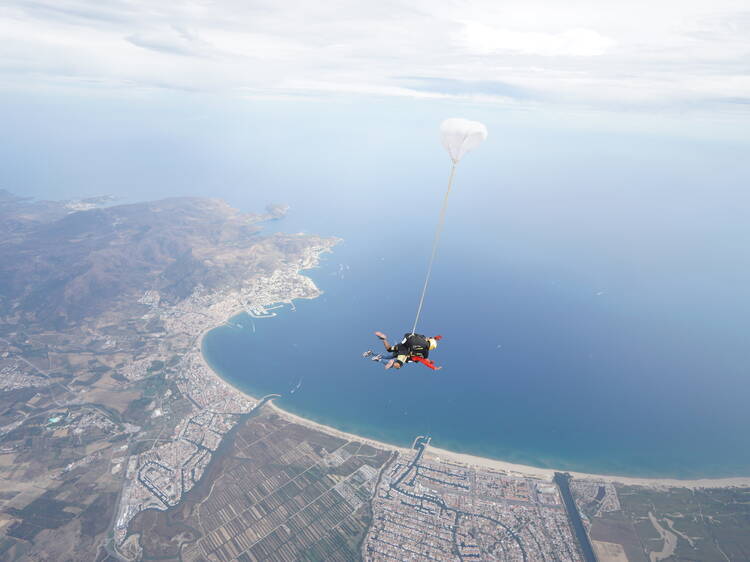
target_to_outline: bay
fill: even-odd
[[[559,240],[557,244],[494,238],[492,226],[483,228],[482,213],[447,227],[419,331],[445,336],[433,357],[444,369],[436,373],[416,364],[400,371],[386,371],[360,354],[367,349],[379,350],[373,330],[384,330],[394,340],[411,328],[427,256],[413,248],[429,247],[431,216],[408,223],[351,225],[343,241],[310,275],[324,292],[317,300],[297,301],[294,312],[287,306],[270,319],[235,318],[244,328],[219,327],[206,335],[203,352],[211,365],[229,382],[254,395],[282,393],[281,408],[345,431],[405,446],[418,434],[430,434],[438,447],[535,466],[598,473],[658,477],[721,477],[748,474],[750,457],[745,428],[750,426],[746,400],[743,356],[747,347],[740,309],[731,310],[730,295],[699,303],[694,295],[709,295],[727,278],[685,278],[682,269],[656,261],[635,276],[621,253],[612,260]],[[424,231],[417,236],[410,232],[415,223]],[[651,259],[641,254],[640,264]]]

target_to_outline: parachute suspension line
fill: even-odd
[[[446,212],[449,198],[456,169],[457,164],[454,160],[451,170],[448,182],[448,186],[444,197],[437,227],[434,236],[431,255],[416,315],[412,331],[413,335],[416,331],[417,325],[420,317],[429,283],[433,266],[445,220]]]

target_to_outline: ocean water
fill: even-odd
[[[245,212],[258,212],[271,201],[291,204],[291,216],[267,228],[338,236],[346,240],[311,274],[325,294],[267,320],[239,319],[245,329],[219,327],[205,338],[205,356],[224,377],[254,394],[282,393],[281,406],[322,422],[394,443],[409,444],[416,434],[430,433],[439,447],[541,466],[644,476],[721,476],[750,474],[750,329],[750,219],[750,167],[746,114],[736,112],[638,112],[633,108],[610,112],[468,104],[436,100],[333,97],[328,99],[267,102],[165,92],[142,97],[83,99],[56,92],[48,96],[3,94],[0,113],[13,141],[0,151],[0,184],[18,194],[55,199],[111,193],[130,201],[185,195],[219,197]],[[359,356],[380,344],[371,333],[379,329],[396,338],[411,328],[449,164],[436,136],[439,122],[452,115],[486,122],[490,135],[485,143],[461,162],[420,331],[446,337],[433,358],[445,368],[436,374],[417,364],[391,373]]]
[[[360,355],[381,345],[371,332],[381,329],[395,340],[411,329],[440,198],[408,217],[391,213],[391,204],[374,200],[371,208],[332,227],[308,216],[313,231],[340,235],[346,240],[324,258],[321,268],[307,272],[324,292],[321,297],[278,310],[278,316],[268,319],[235,318],[244,328],[219,327],[206,335],[203,352],[211,365],[228,381],[255,395],[281,393],[280,407],[339,429],[406,446],[419,434],[431,434],[435,446],[529,465],[599,473],[661,477],[717,477],[750,474],[747,313],[748,309],[747,264],[736,261],[744,253],[742,239],[728,236],[731,229],[745,229],[738,210],[720,204],[712,211],[699,191],[668,210],[671,193],[665,191],[644,205],[640,194],[618,195],[612,187],[583,206],[578,198],[560,198],[541,209],[530,195],[517,195],[510,187],[504,196],[495,196],[479,207],[466,192],[453,200],[419,331],[445,336],[432,358],[445,369],[435,373],[420,365],[388,371]],[[306,220],[301,213],[272,227],[295,232]]]

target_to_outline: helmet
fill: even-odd
[[[433,350],[438,346],[436,338],[429,338],[429,350]]]

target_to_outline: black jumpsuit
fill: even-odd
[[[388,351],[392,353],[394,360],[402,365],[409,361],[410,357],[415,356],[427,359],[429,355],[429,342],[425,335],[406,333],[402,341],[388,348]]]

